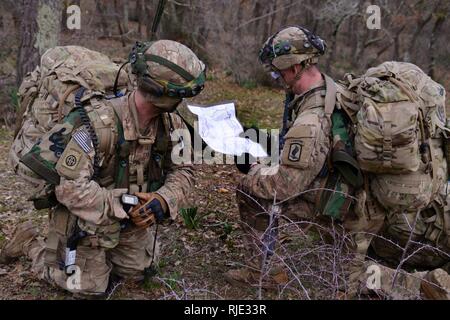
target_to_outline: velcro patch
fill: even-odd
[[[91,161],[90,154],[86,153],[75,139],[71,139],[68,144],[56,165],[55,168],[60,176],[72,180],[79,178],[81,173],[84,168],[85,171],[88,167],[88,162]]]
[[[301,125],[291,128],[286,137],[286,142],[282,152],[282,156],[281,163],[285,165],[295,167],[301,169],[306,169],[310,166],[313,156],[316,139],[316,127],[309,125]]]
[[[77,151],[73,149],[69,149],[67,153],[64,154],[64,158],[62,160],[61,165],[66,168],[71,170],[75,170],[80,162],[81,156],[80,152]]]
[[[84,152],[88,153],[92,151],[93,147],[93,145],[90,137],[88,133],[83,130],[80,130],[75,133],[74,133],[72,137],[81,148]]]
[[[288,159],[293,162],[295,162],[299,161],[301,156],[302,150],[302,145],[299,143],[291,143],[290,146],[289,150]]]

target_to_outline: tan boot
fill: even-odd
[[[421,284],[421,291],[426,299],[431,300],[450,300],[450,276],[447,272],[442,269],[435,269],[435,270],[428,272]]]
[[[224,275],[227,282],[234,286],[246,288],[251,287],[258,287],[260,284],[260,272],[248,269],[249,268],[241,268],[227,271]],[[261,286],[266,289],[276,289],[280,285],[284,285],[289,281],[287,273],[283,270],[275,273],[270,272],[268,276],[264,277]]]
[[[37,229],[30,220],[17,226],[13,234],[14,234],[13,238],[9,242],[5,244],[0,252],[0,264],[7,264],[11,263],[15,260],[21,256],[25,254],[24,249],[29,244],[37,237],[38,233]]]

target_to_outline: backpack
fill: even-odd
[[[447,179],[447,163],[444,153],[446,137],[449,136],[450,131],[446,126],[445,101],[445,89],[429,77],[418,67],[410,63],[398,62],[387,62],[369,69],[360,78],[347,73],[344,80],[337,83],[337,107],[343,109],[352,122],[354,129],[354,146],[357,162],[366,177],[370,177],[370,190],[380,204],[390,211],[421,210],[428,206],[438,195],[441,187]]]
[[[20,162],[20,158],[31,150],[41,137],[63,119],[75,106],[75,94],[81,87],[85,88],[82,100],[83,102],[93,99],[100,99],[108,97],[113,94],[114,81],[120,66],[112,61],[109,57],[101,53],[78,46],[59,46],[46,51],[41,58],[41,64],[25,77],[19,88],[19,112],[14,141],[9,152],[8,163],[16,173],[37,188],[42,187],[46,182],[31,171]],[[118,80],[118,89],[131,89],[134,79],[130,78],[128,73],[122,72]]]

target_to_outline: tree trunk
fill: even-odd
[[[404,30],[406,27],[406,25],[403,25],[401,28],[394,33],[395,34],[394,39],[394,45],[393,56],[392,60],[397,61],[399,61],[401,54],[400,52],[401,48],[401,35]]]
[[[432,13],[429,13],[427,17],[425,18],[420,17],[418,22],[416,26],[415,32],[413,34],[408,47],[405,51],[403,56],[403,60],[407,62],[414,61],[413,56],[415,56],[415,52],[417,40],[420,35],[421,35],[424,28],[432,18]]]
[[[23,0],[21,27],[21,38],[17,62],[17,84],[20,85],[24,76],[35,68],[40,62],[41,55],[48,49],[57,45],[59,38],[61,23],[61,2],[57,0]]]
[[[331,72],[331,66],[335,59],[337,48],[337,39],[340,27],[347,17],[348,16],[342,16],[339,21],[338,20],[334,26],[334,27],[331,39],[331,43],[328,50],[328,57],[326,65],[326,72],[329,73]]]
[[[145,10],[145,15],[147,23],[146,24],[146,38],[149,40],[152,34],[151,30],[156,8],[152,0],[144,0]],[[172,17],[175,18],[177,17]]]
[[[436,72],[436,45],[437,35],[439,31],[444,23],[446,18],[446,14],[438,14],[434,25],[430,39],[430,60],[429,71],[428,73],[430,77],[434,79],[436,75],[435,70]]]
[[[124,1],[122,5],[123,13],[123,23],[124,33],[128,33],[129,29],[129,8],[128,1]]]
[[[114,13],[116,20],[120,37],[122,43],[122,47],[126,47],[126,43],[125,41],[124,34],[126,33],[125,28],[121,19],[121,13],[123,13],[121,9],[123,7],[122,4],[123,4],[122,1],[118,0],[114,0],[114,5],[115,13]]]
[[[145,6],[144,1],[146,0],[137,0],[136,5],[136,9],[138,20],[138,36],[141,37],[142,35],[142,27],[145,26],[145,21],[144,23],[145,15]]]
[[[100,22],[103,36],[108,37],[106,36],[111,36],[111,32],[109,27],[108,26],[108,22],[105,16],[106,12],[106,5],[101,1],[103,0],[95,0],[97,14],[100,16]]]

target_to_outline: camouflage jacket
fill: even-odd
[[[318,184],[318,176],[325,164],[331,143],[331,131],[330,122],[325,115],[325,89],[323,82],[316,87],[295,98],[290,105],[292,120],[289,124],[285,144],[281,153],[281,161],[279,165],[267,168],[263,165],[257,165],[252,168],[248,175],[243,178],[242,185],[247,192],[260,198],[270,200],[276,195],[277,200],[285,200]],[[314,192],[304,196],[312,200],[316,197]]]
[[[164,114],[153,119],[146,129],[145,136],[140,133],[137,123],[133,92],[123,97],[110,100],[91,99],[85,107],[98,138],[98,152],[99,174],[97,179],[93,180],[95,149],[88,130],[81,122],[78,112],[74,110],[65,118],[63,123],[55,125],[31,150],[26,156],[48,168],[44,170],[55,180],[59,179],[59,183],[55,183],[55,192],[57,200],[82,220],[85,226],[89,225],[93,232],[98,226],[117,225],[119,221],[128,217],[120,202],[120,196],[124,193],[144,192],[148,191],[147,171],[152,167],[150,163],[160,169],[164,182],[156,192],[166,200],[172,218],[176,217],[179,207],[185,203],[187,195],[193,185],[193,169],[191,165],[175,165],[171,160],[172,148],[178,143],[170,138],[169,121],[174,130],[187,128],[179,116]],[[129,188],[117,188],[115,182],[115,166],[119,165],[117,147],[120,141],[119,127],[123,127],[123,137],[127,145],[129,169]],[[168,144],[164,154],[157,154],[158,144],[164,134]]]

